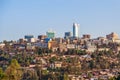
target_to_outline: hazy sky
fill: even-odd
[[[104,36],[109,33],[114,32],[118,33],[120,36],[120,0],[0,0],[0,41],[5,40],[16,40],[24,37],[24,35],[28,34],[32,34],[36,37],[40,34],[46,34],[46,31],[50,29],[56,31],[56,36],[59,37],[59,36],[62,37],[64,36],[64,32],[68,31],[72,31],[72,28],[73,22],[79,23],[80,25],[80,36],[82,36],[82,34],[91,34],[92,37]]]

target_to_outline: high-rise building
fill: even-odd
[[[30,39],[34,37],[33,35],[25,35],[24,38],[26,39]]]
[[[28,40],[32,38],[34,38],[34,36],[32,35],[25,35],[25,37],[24,38]]]
[[[55,32],[53,31],[47,31],[46,33],[48,38],[52,38],[50,39],[55,38]]]
[[[71,37],[71,32],[65,32],[65,39],[67,39]]]
[[[73,36],[74,38],[78,38],[79,36],[79,24],[75,23],[73,23]]]
[[[25,35],[24,38],[28,41],[29,41],[33,38],[35,37],[32,35]]]

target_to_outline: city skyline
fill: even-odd
[[[120,1],[116,0],[117,1],[109,0],[103,1],[105,0],[97,1],[93,0],[89,1],[71,0],[72,1],[65,0],[67,1],[62,0],[58,1],[56,0],[48,1],[50,0],[41,1],[37,0],[37,1],[28,0],[24,1],[24,0],[19,1],[11,0],[1,0],[0,3],[0,41],[7,40],[18,40],[16,39],[21,38],[25,35],[30,34],[37,36],[40,34],[45,34],[48,30],[52,28],[55,32],[56,30],[56,36],[59,37],[64,37],[64,32],[69,31],[73,32],[72,31],[72,23],[76,22],[76,23],[80,24],[80,30],[79,28],[80,33],[79,34],[80,38],[83,34],[91,34],[92,37],[97,37],[101,36],[105,37],[107,33],[108,34],[112,32],[115,32],[120,35],[119,31],[120,29],[119,25],[120,25],[119,20],[120,22],[120,10],[119,12],[120,6]]]

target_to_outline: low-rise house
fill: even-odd
[[[55,62],[54,63],[55,66],[53,67],[57,68],[61,68],[62,66],[62,62],[57,61]]]
[[[50,64],[49,67],[53,69],[56,68],[61,68],[62,66],[62,62],[58,61],[54,61],[56,62]]]
[[[97,48],[95,44],[91,42],[88,41],[88,43],[87,41],[84,47],[85,48],[87,52],[95,52],[93,51],[97,50]]]
[[[115,43],[120,44],[120,39],[116,39],[112,41]]]
[[[48,44],[48,49],[50,49],[54,52],[58,50],[59,45],[58,45],[57,41],[49,41]]]
[[[37,39],[36,38],[32,38],[28,41],[32,43],[33,43],[37,41]]]
[[[40,42],[36,42],[38,43],[34,43],[34,45],[35,47],[46,48],[48,47],[48,43]]]
[[[93,39],[92,42],[95,44],[101,45],[102,44],[101,40],[97,39]]]
[[[4,43],[0,43],[0,48],[2,48],[6,45]]]
[[[42,58],[40,59],[42,64],[47,65],[47,63],[45,59]]]
[[[81,56],[81,60],[87,59],[85,60],[88,61],[92,60],[91,56],[87,54],[88,55],[85,55]]]
[[[68,75],[69,79],[72,80],[83,80],[81,76],[79,75]]]
[[[27,43],[26,48],[28,50],[34,50],[35,48],[35,46],[33,44],[29,43]]]
[[[117,50],[118,53],[120,50],[120,46],[118,46],[116,50]]]
[[[29,67],[29,68],[33,68],[37,65],[34,65],[30,64]]]
[[[110,78],[106,75],[102,75],[98,78],[101,80],[108,80]]]
[[[67,44],[67,48],[70,49],[75,49],[75,44]]]
[[[59,50],[60,52],[65,51],[67,51],[67,45],[65,44],[59,44]]]
[[[109,51],[111,49],[107,48],[98,48],[98,51]]]
[[[88,52],[93,52],[97,50],[96,46],[94,45],[90,45],[92,46],[88,46],[86,50]]]
[[[56,54],[50,54],[50,57],[56,57],[58,55]]]
[[[99,76],[94,76],[89,79],[91,80],[99,80],[98,77]]]
[[[24,50],[26,47],[26,45],[24,44],[13,44],[13,48],[15,49]]]

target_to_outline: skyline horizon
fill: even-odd
[[[46,33],[44,34],[40,34],[36,35],[32,34],[25,34],[21,36],[23,37],[17,37],[19,38],[9,40],[5,39],[7,41],[16,41],[20,39],[26,39],[24,37],[27,35],[31,35],[35,38],[37,39],[39,35],[48,35]],[[113,33],[114,33],[118,34],[119,39],[120,37],[120,36],[118,33],[114,32],[109,32],[111,33],[106,34],[103,36],[99,35],[95,37],[94,38],[91,34],[87,33],[83,34],[85,33],[81,34],[78,35],[81,35],[77,38],[82,38],[84,34],[85,35],[90,35],[91,38],[89,39],[95,39],[99,37],[103,37],[106,38],[106,35]],[[56,32],[55,34],[55,38],[64,38],[65,36],[65,32],[62,33],[64,33],[63,36],[56,36]],[[73,37],[73,31],[65,31],[67,32],[71,32],[72,35],[70,36]],[[0,42],[3,42],[5,40],[1,40],[0,38]],[[55,30],[52,31],[57,32]],[[46,31],[47,32],[50,30]]]
[[[36,0],[37,1],[27,0],[22,0],[18,1],[14,0],[1,0],[0,3],[0,41],[7,40],[17,40],[18,38],[22,38],[23,36],[27,34],[31,34],[36,36],[40,34],[46,34],[46,30],[47,31],[52,28],[55,32],[56,30],[56,36],[59,37],[64,37],[64,32],[68,32],[68,31],[72,32],[72,25],[74,22],[80,24],[79,33],[79,37],[80,37],[84,34],[91,34],[91,37],[94,38],[101,36],[103,36],[103,37],[112,32],[114,32],[120,35],[120,31],[119,33],[120,27],[120,10],[119,12],[120,6],[120,1],[118,0],[115,1],[111,0],[103,0],[99,1],[93,0],[88,1],[74,0],[69,0],[71,1],[65,0],[50,0],[52,1],[46,0],[42,1]]]

